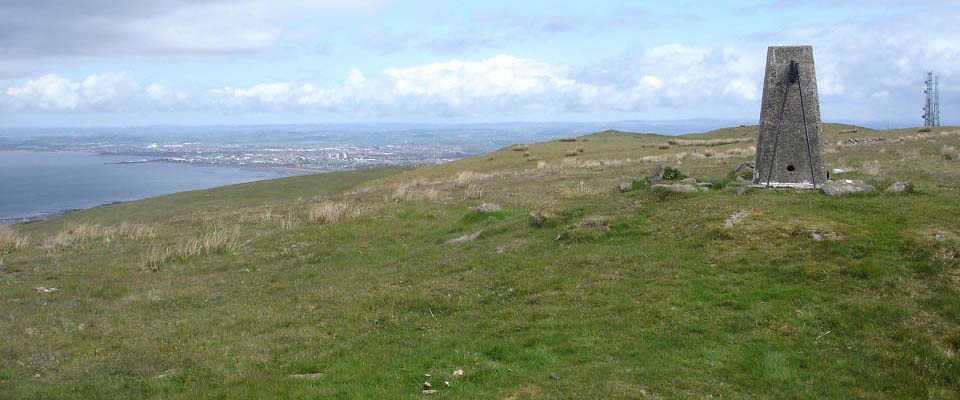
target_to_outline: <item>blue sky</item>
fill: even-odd
[[[759,112],[759,94],[767,45],[809,44],[814,45],[823,119],[921,124],[924,73],[932,69],[940,75],[943,123],[955,125],[960,73],[960,35],[954,31],[960,12],[957,2],[861,0],[809,1],[780,0],[655,2],[633,1],[486,1],[478,2],[359,0],[238,0],[179,0],[129,1],[13,0],[0,3],[0,126],[301,123],[320,122],[447,122],[664,120],[698,118],[755,120]]]

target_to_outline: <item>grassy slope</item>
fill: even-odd
[[[843,177],[865,178],[864,169],[876,159],[881,179],[916,182],[919,193],[831,198],[810,192],[755,191],[739,196],[726,189],[684,196],[644,191],[617,193],[615,184],[645,175],[653,166],[642,157],[660,157],[697,178],[719,180],[748,157],[695,157],[708,149],[701,146],[660,148],[668,137],[604,132],[576,142],[550,142],[412,171],[377,171],[304,177],[175,195],[98,209],[27,227],[36,242],[74,220],[110,225],[126,220],[148,224],[158,232],[149,242],[172,245],[215,229],[236,231],[246,244],[232,250],[166,261],[157,271],[142,270],[139,260],[151,244],[129,239],[96,240],[49,249],[27,249],[6,256],[0,269],[0,361],[0,397],[87,398],[267,398],[420,398],[423,381],[432,381],[439,398],[702,398],[707,396],[773,398],[953,398],[960,394],[960,240],[960,163],[938,157],[942,144],[960,145],[960,135],[935,135],[893,144],[828,148],[828,166],[862,169]],[[308,224],[305,211],[325,198],[359,206],[364,215],[328,225]],[[917,135],[915,131],[836,133],[848,127],[826,126],[828,142],[854,137]],[[693,138],[750,137],[756,128],[746,127],[689,136]],[[734,228],[723,228],[724,219],[740,209],[754,213]],[[504,211],[482,215],[469,208],[487,200],[503,205]],[[476,241],[450,245],[445,240],[482,230]],[[528,212],[550,215],[544,227],[530,225]],[[293,380],[288,374],[324,372],[317,380]],[[813,241],[812,232],[837,235],[839,240]],[[750,145],[742,142],[709,149],[719,152]],[[36,286],[60,288],[54,293],[36,293]],[[578,146],[584,150],[579,157],[563,157]]]

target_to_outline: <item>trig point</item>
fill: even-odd
[[[755,163],[754,184],[764,187],[818,188],[826,182],[827,177],[822,155],[822,131],[812,46],[775,46],[768,48]]]

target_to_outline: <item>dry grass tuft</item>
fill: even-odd
[[[578,151],[574,150],[569,150],[564,153],[565,158],[566,157],[575,157],[579,155],[580,154]]]
[[[187,258],[206,254],[223,253],[228,253],[239,248],[240,233],[236,230],[215,230],[181,243],[177,247],[177,256],[180,258]]]
[[[862,166],[861,171],[865,174],[869,175],[878,176],[881,174],[880,162],[877,159],[872,161],[865,161]]]
[[[946,160],[960,160],[960,150],[953,146],[948,145],[944,145],[940,151],[941,156]]]
[[[140,269],[143,271],[148,271],[159,272],[161,266],[169,260],[172,255],[169,249],[158,245],[152,245],[140,256]]]
[[[71,245],[97,241],[108,243],[114,241],[123,239],[136,240],[144,240],[156,236],[156,231],[153,227],[141,224],[131,223],[123,223],[119,225],[107,226],[86,222],[69,224],[55,235],[47,237],[43,240],[42,247],[49,248],[66,247]]]
[[[471,171],[463,171],[456,174],[453,178],[453,182],[454,186],[459,187],[467,187],[472,184],[491,178],[494,175],[487,174]]]
[[[28,247],[29,243],[28,238],[19,235],[9,229],[4,227],[0,227],[0,255],[7,254]]]
[[[710,147],[731,144],[750,142],[754,141],[754,138],[731,138],[729,139],[711,139],[707,140],[701,139],[669,139],[668,144],[676,146],[701,146]]]
[[[433,202],[439,202],[441,198],[439,191],[433,188],[429,187],[423,181],[416,181],[411,183],[404,183],[397,186],[385,196],[384,201],[387,203],[397,203],[418,201]]]
[[[333,224],[346,217],[359,215],[358,209],[349,204],[341,202],[325,201],[320,203],[311,205],[308,209],[308,214],[307,221],[311,224]]]

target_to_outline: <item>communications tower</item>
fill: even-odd
[[[926,98],[924,109],[924,126],[940,126],[939,99],[939,78],[932,72],[928,72],[925,84],[925,89],[924,91]]]

